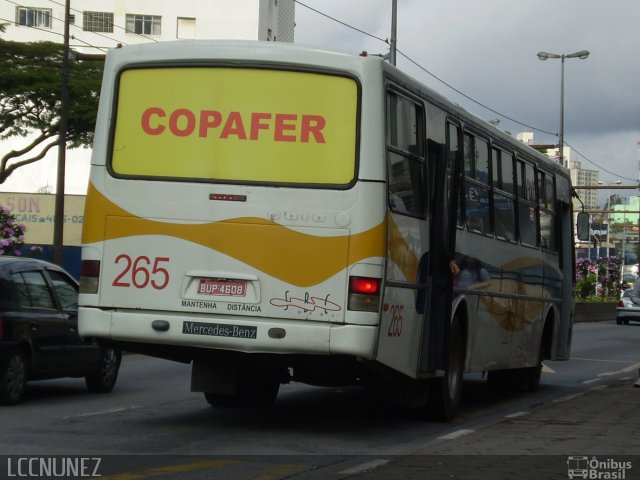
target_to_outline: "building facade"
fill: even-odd
[[[582,168],[581,162],[569,160],[569,166],[572,184],[574,187],[581,201],[583,202],[585,209],[598,209],[598,189],[581,189],[580,186],[597,186],[599,182],[599,171],[586,169]],[[574,210],[582,207],[578,200],[574,199]]]
[[[91,54],[104,54],[107,49],[119,46],[147,42],[196,39],[237,39],[294,42],[294,28],[295,6],[294,0],[130,0],[69,0],[70,10],[69,24],[70,46],[74,51]],[[0,2],[0,22],[7,25],[2,37],[7,40],[28,42],[39,41],[63,42],[65,3],[46,0],[26,0],[22,2]]]

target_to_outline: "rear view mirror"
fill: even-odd
[[[577,215],[577,236],[580,241],[590,241],[590,217],[588,213],[584,212],[579,212]]]

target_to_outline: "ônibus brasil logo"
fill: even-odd
[[[602,460],[596,457],[580,456],[569,456],[567,461],[568,477],[571,479],[577,478],[593,480],[626,480],[627,471],[632,469],[632,462],[628,461],[623,461],[610,458]]]

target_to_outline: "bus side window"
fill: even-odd
[[[540,211],[540,241],[542,248],[551,251],[557,251],[556,236],[556,225],[555,216],[553,212],[555,208],[554,201],[555,196],[553,179],[553,175],[538,170],[538,188]]]
[[[552,251],[557,251],[556,238],[556,234],[555,217],[553,214],[540,210],[540,224],[541,246],[545,249]]]
[[[538,205],[534,166],[527,162],[518,161],[517,177],[518,183],[518,214],[520,239],[523,244],[533,246],[537,246],[539,237],[538,232]]]
[[[426,215],[426,203],[424,146],[424,120],[423,109],[415,103],[390,91],[387,96],[387,141],[389,206],[392,212],[421,217]]]
[[[465,199],[467,227],[470,231],[486,234],[491,234],[489,193],[487,189],[477,184],[465,180]]]
[[[515,241],[516,237],[515,218],[515,214],[514,203],[512,199],[502,194],[494,193],[494,204],[495,226],[496,236],[500,239],[508,241]]]

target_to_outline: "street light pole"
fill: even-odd
[[[539,52],[537,55],[540,60],[545,61],[550,58],[556,58],[561,59],[561,72],[560,119],[559,144],[559,163],[565,167],[563,154],[564,144],[564,64],[566,58],[573,58],[586,59],[590,54],[590,52],[586,50],[582,50],[569,54],[557,54],[546,52]]]
[[[390,44],[389,61],[391,65],[396,65],[397,39],[397,0],[392,0],[392,18],[391,33]]]

